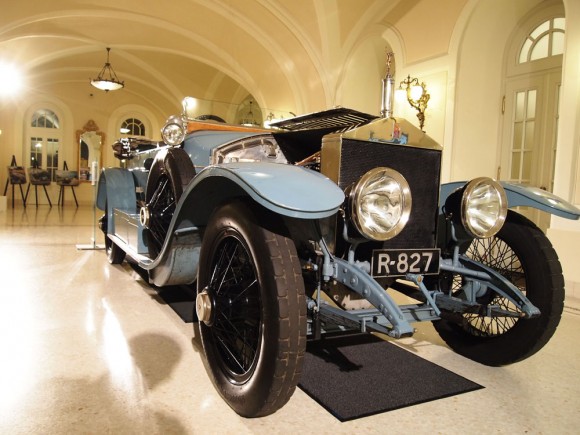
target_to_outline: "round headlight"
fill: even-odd
[[[390,168],[380,167],[369,171],[359,180],[351,191],[350,200],[351,218],[358,231],[368,238],[379,241],[384,241],[392,238],[400,233],[408,221],[412,205],[410,188],[405,178],[398,172]]]
[[[185,128],[181,119],[177,116],[171,116],[167,121],[161,131],[164,142],[171,146],[175,146],[180,145],[183,141],[185,137]]]
[[[461,203],[461,218],[463,226],[473,237],[480,238],[487,238],[496,234],[502,227],[507,215],[507,200],[505,192],[503,188],[498,182],[486,177],[481,177],[470,181],[466,186],[463,193]]]

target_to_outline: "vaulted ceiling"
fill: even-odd
[[[358,49],[370,40],[376,45],[379,58],[384,54],[383,34],[389,29],[403,41],[405,61],[412,62],[447,52],[456,19],[469,0],[122,0],[17,0],[3,3],[0,16],[0,61],[13,62],[24,72],[27,91],[37,94],[56,95],[75,100],[92,98],[99,92],[89,85],[89,79],[96,76],[106,60],[106,47],[111,47],[111,63],[119,78],[125,81],[125,88],[107,96],[106,105],[137,104],[149,107],[154,113],[166,113],[174,109],[185,95],[208,100],[237,104],[250,95],[263,107],[291,111],[316,110],[337,104],[337,88],[349,60]],[[372,59],[377,64],[384,63],[382,59]]]

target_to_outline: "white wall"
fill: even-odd
[[[554,193],[580,207],[580,66],[580,3],[576,0],[564,0],[567,21],[566,26],[566,47],[563,66],[563,78],[561,94],[555,178]],[[572,221],[559,218],[552,218],[551,227],[548,231],[548,235],[559,255],[563,267],[566,284],[567,295],[580,299],[580,221]]]

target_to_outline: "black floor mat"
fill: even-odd
[[[476,390],[484,387],[396,346],[368,334],[357,335],[328,338],[315,342],[309,342],[305,359],[304,370],[299,387],[342,422]]]
[[[308,343],[303,372],[299,387],[340,421],[346,421],[476,390],[484,387],[413,354],[395,345],[368,334],[355,334],[351,335],[326,338]],[[195,289],[183,286],[174,286],[163,288],[156,288],[159,296],[187,323],[197,321],[194,312]]]

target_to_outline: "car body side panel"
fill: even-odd
[[[109,234],[113,234],[115,229],[114,227],[113,210],[118,209],[131,213],[136,213],[136,199],[135,180],[131,172],[121,168],[107,168],[102,171],[99,181],[97,196],[97,207],[106,212],[108,224],[107,231]]]
[[[551,193],[538,188],[505,182],[500,183],[505,189],[508,201],[508,207],[526,206],[535,208],[567,219],[578,220],[580,217],[580,209],[559,197]],[[466,184],[468,182],[465,181],[461,182],[452,182],[441,185],[440,204],[440,208],[444,205],[447,198],[452,192]]]

